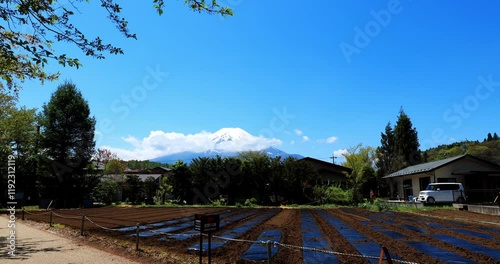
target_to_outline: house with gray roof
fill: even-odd
[[[382,177],[388,181],[391,193],[393,197],[398,196],[403,199],[407,199],[410,196],[417,196],[420,191],[425,189],[429,183],[442,182],[459,182],[463,184],[466,190],[466,194],[469,202],[492,202],[500,189],[500,165],[485,160],[468,154],[457,156],[435,161],[410,166]]]

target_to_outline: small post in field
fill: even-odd
[[[211,264],[211,240],[212,236],[211,232],[208,232],[208,264]]]
[[[136,230],[136,251],[139,251],[139,226],[140,226],[138,222],[136,226],[137,227]]]
[[[267,263],[270,264],[271,262],[272,253],[271,250],[272,246],[272,242],[271,241],[267,241],[267,247],[268,259]]]
[[[84,227],[85,219],[85,215],[82,215],[82,219],[81,230],[81,236],[84,236]]]
[[[382,264],[383,262],[383,258],[385,254],[386,258],[388,264],[392,264],[393,263],[390,255],[389,252],[386,247],[382,246],[380,253],[379,262],[377,263]]]
[[[53,221],[53,212],[51,209],[50,214],[49,227],[50,227],[54,226],[52,225]]]

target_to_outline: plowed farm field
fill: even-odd
[[[146,263],[197,263],[200,250],[200,235],[198,231],[193,230],[194,214],[218,214],[220,218],[220,230],[213,233],[211,244],[212,263],[249,263],[266,262],[270,254],[272,263],[378,263],[382,246],[386,248],[395,263],[500,263],[500,217],[455,210],[417,211],[413,213],[393,212],[374,212],[359,208],[308,209],[258,208],[166,208],[106,207],[104,208],[84,209],[26,212],[25,218],[39,222],[49,222],[52,213],[52,222],[73,228],[76,234],[80,232],[84,215],[84,231],[87,239],[107,247],[113,247],[115,251],[122,251],[138,256]],[[207,263],[207,236],[203,236],[202,248],[204,263]],[[135,248],[138,233],[140,251],[136,253]]]

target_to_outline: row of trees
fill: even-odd
[[[483,142],[490,141],[492,141],[499,140],[500,138],[497,134],[496,131],[493,135],[490,133],[489,132],[487,136],[483,141]]]
[[[181,161],[176,162],[173,166],[173,174],[166,182],[171,186],[172,194],[187,203],[207,203],[222,197],[227,197],[229,204],[237,201],[252,197],[265,203],[276,203],[283,200],[293,203],[303,203],[313,201],[312,190],[319,180],[319,176],[316,170],[309,163],[290,157],[283,160],[279,157],[271,158],[265,153],[252,151],[240,153],[238,157],[230,157],[224,158],[218,157],[212,158],[200,157],[193,160],[189,165]]]
[[[143,181],[138,175],[114,175],[111,177],[103,177],[94,190],[91,197],[96,201],[104,204],[109,205],[117,201],[118,194],[121,194],[121,199],[125,202],[129,202],[133,204],[139,204],[145,202],[152,205],[155,201],[155,198],[163,193],[158,192],[162,189],[157,184],[156,180],[153,176],[148,177]]]
[[[500,164],[500,139],[495,139],[492,135],[492,139],[483,141],[484,142],[466,140],[438,146],[433,148],[427,149],[424,153],[424,158],[428,161],[432,161],[446,158],[464,154],[470,154],[485,160],[492,162],[496,164]]]
[[[95,140],[94,142],[95,119],[90,116],[90,107],[74,84],[66,82],[58,87],[47,104],[43,105],[41,112],[37,113],[35,109],[17,108],[15,97],[0,93],[0,102],[2,106],[0,111],[1,139],[2,148],[0,154],[5,161],[10,154],[16,158],[16,192],[24,195],[23,199],[35,203],[41,198],[56,198],[60,206],[67,207],[80,205],[81,201],[88,196],[99,182],[99,176],[93,173],[92,169],[89,165],[94,154]],[[2,185],[8,182],[5,178]],[[3,162],[1,166],[7,166]],[[3,179],[7,176],[2,174]],[[1,195],[4,200],[5,195]]]

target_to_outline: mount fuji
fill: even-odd
[[[216,157],[217,155],[221,157],[232,157],[237,156],[240,151],[261,151],[266,153],[270,157],[274,157],[281,156],[283,159],[290,156],[298,158],[303,158],[303,156],[296,154],[289,154],[281,150],[263,142],[262,138],[254,136],[240,128],[223,128],[212,134],[211,138],[204,148],[204,150],[196,152],[190,151],[179,152],[151,159],[151,161],[172,164],[179,160],[189,164],[194,159],[200,157]]]

